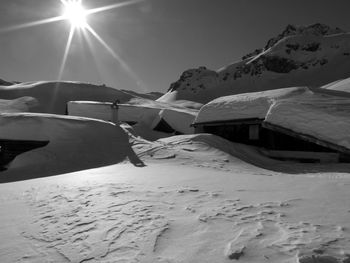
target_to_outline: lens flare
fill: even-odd
[[[59,71],[58,78],[58,82],[62,79],[67,61],[69,57],[70,50],[75,32],[78,30],[83,32],[84,36],[88,39],[88,33],[94,37],[110,54],[112,58],[114,58],[128,75],[134,79],[138,87],[146,87],[136,74],[129,66],[102,38],[88,23],[87,17],[93,14],[107,11],[112,9],[116,9],[135,4],[145,1],[146,0],[129,0],[91,9],[85,9],[82,3],[83,0],[60,0],[63,6],[63,13],[58,16],[11,26],[4,28],[0,28],[0,33],[8,33],[14,31],[43,25],[55,22],[58,22],[66,20],[70,23],[70,29]],[[89,41],[89,48],[93,48]]]
[[[86,27],[87,23],[87,16],[88,14],[86,10],[83,6],[81,2],[82,1],[70,1],[68,2],[63,2],[64,6],[64,10],[63,17],[70,22],[72,27],[79,29],[82,29]]]

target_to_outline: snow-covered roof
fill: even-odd
[[[310,136],[319,140],[350,149],[350,99],[346,97],[342,97],[330,96],[325,94],[313,93],[302,97],[293,97],[286,100],[277,101],[271,106],[269,111],[266,116],[265,121],[267,123],[282,127],[297,133]]]
[[[254,93],[250,93],[224,97],[214,100],[203,107],[195,120],[195,124],[216,122],[221,121],[231,121],[249,119],[261,119],[264,123],[280,127],[299,134],[308,136],[317,140],[350,149],[350,98],[349,94],[344,92],[324,89],[294,88],[283,89]]]
[[[307,88],[301,87],[292,87],[294,88],[289,88],[258,92],[227,96],[221,97],[210,102],[202,107],[194,123],[202,123],[243,119],[251,119],[253,118],[264,119],[272,104],[275,100],[302,94],[306,92],[310,92]]]
[[[68,104],[68,111],[69,115],[86,117],[116,122],[114,121],[131,122],[141,123],[151,128],[155,128],[162,118],[176,131],[186,134],[191,134],[195,130],[191,126],[198,112],[197,110],[189,109],[175,105],[167,104],[159,102],[152,102],[148,100],[140,100],[138,101],[134,101],[134,104],[118,104],[117,118],[113,117],[113,112],[111,108],[112,103],[108,102],[80,101],[70,101]]]

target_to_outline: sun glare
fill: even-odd
[[[70,22],[71,26],[78,29],[84,29],[87,25],[87,12],[80,1],[65,1],[64,4],[65,8],[64,12],[63,17]]]
[[[127,0],[112,4],[91,9],[85,9],[82,3],[84,0],[59,0],[63,5],[63,11],[61,15],[31,22],[11,26],[4,28],[0,28],[0,34],[32,27],[63,21],[68,21],[71,25],[61,64],[58,79],[60,81],[63,75],[65,67],[73,40],[76,31],[81,30],[88,40],[88,35],[92,35],[112,56],[132,78],[134,78],[137,83],[142,83],[139,79],[127,64],[103,39],[88,23],[87,17],[92,15],[98,13],[113,9],[117,9],[126,6],[136,4],[146,0]],[[91,47],[91,51],[94,52],[94,51]]]

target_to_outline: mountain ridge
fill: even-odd
[[[243,60],[229,65],[216,71],[201,67],[184,71],[178,80],[171,84],[166,94],[158,100],[164,101],[189,100],[204,103],[221,96],[295,86],[321,86],[339,79],[350,77],[350,34],[339,28],[334,28],[318,23],[308,26],[297,27],[289,24],[277,37],[269,39],[264,47],[244,56]]]

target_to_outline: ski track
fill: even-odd
[[[193,188],[168,189],[161,187],[145,190],[136,186],[116,184],[91,185],[86,187],[52,186],[48,195],[38,196],[38,189],[32,189],[26,192],[27,203],[33,208],[36,215],[29,230],[22,233],[29,244],[25,254],[21,255],[17,262],[172,262],[187,262],[186,258],[194,262],[203,262],[198,255],[209,246],[214,252],[215,262],[229,262],[234,259],[243,262],[298,262],[303,263],[326,262],[350,262],[346,248],[350,241],[349,231],[341,226],[331,225],[316,225],[308,222],[290,223],[286,215],[289,209],[301,200],[247,204],[236,198],[229,198],[220,192],[208,192]]]

